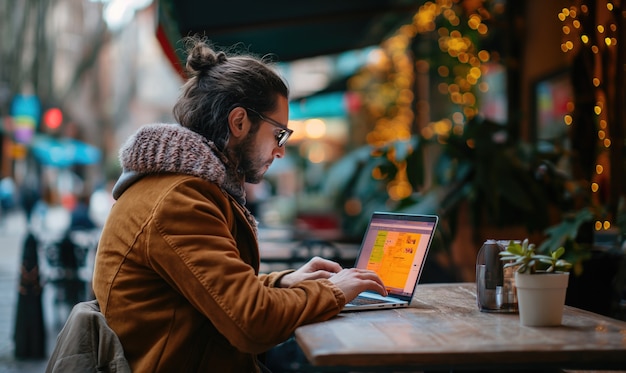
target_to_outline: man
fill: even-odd
[[[93,284],[96,297],[108,323],[119,337],[132,370],[138,372],[258,372],[261,368],[257,356],[290,337],[297,327],[309,323],[323,321],[337,315],[346,303],[366,289],[386,294],[383,283],[374,272],[354,269],[343,269],[336,263],[320,258],[314,258],[298,270],[259,274],[259,256],[255,219],[245,207],[244,182],[259,183],[275,158],[285,156],[284,145],[292,132],[288,127],[288,89],[280,77],[264,62],[249,56],[231,56],[216,52],[202,41],[193,39],[186,64],[190,75],[173,110],[178,124],[159,124],[143,126],[125,143],[120,152],[123,173],[112,191],[116,201],[104,226],[96,257]]]

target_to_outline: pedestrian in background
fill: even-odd
[[[288,339],[298,326],[329,319],[338,314],[346,303],[366,289],[387,295],[383,283],[374,272],[342,268],[338,263],[316,257],[298,269],[259,275],[259,256],[256,221],[246,207],[245,183],[259,183],[274,160],[285,155],[285,144],[292,132],[288,127],[288,87],[269,63],[248,55],[229,55],[214,50],[202,40],[192,38],[186,65],[189,77],[173,110],[178,124],[156,124],[143,126],[122,146],[120,157],[123,173],[112,191],[116,200],[103,229],[96,256],[93,284],[94,292],[108,323],[119,337],[132,370],[140,372],[258,372],[264,367],[257,356]]]
[[[30,231],[28,231],[24,240],[22,251],[22,262],[20,268],[20,274],[16,313],[14,335],[14,339],[15,345],[14,354],[17,359],[42,359],[46,357],[46,331],[43,313],[42,298],[42,286],[40,277],[38,257],[38,249],[39,243],[35,235]]]

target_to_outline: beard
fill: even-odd
[[[263,161],[260,155],[255,152],[254,136],[252,134],[248,134],[241,143],[236,146],[233,152],[238,161],[238,170],[244,175],[246,183],[256,184],[260,183],[263,179],[266,169],[266,165],[271,164],[271,161]]]

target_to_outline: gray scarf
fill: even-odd
[[[119,157],[123,172],[112,190],[113,197],[117,200],[127,188],[142,177],[149,174],[168,173],[177,173],[195,176],[216,184],[223,190],[234,198],[243,208],[252,227],[256,229],[257,223],[245,206],[245,193],[243,180],[225,156],[214,144],[199,134],[177,124],[151,124],[142,127],[124,143],[119,152]]]

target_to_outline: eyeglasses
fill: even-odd
[[[256,115],[262,120],[280,129],[280,131],[275,135],[278,145],[278,147],[282,147],[287,141],[289,137],[293,134],[293,130],[290,129],[286,126],[272,119],[265,116],[250,108],[245,108]]]

